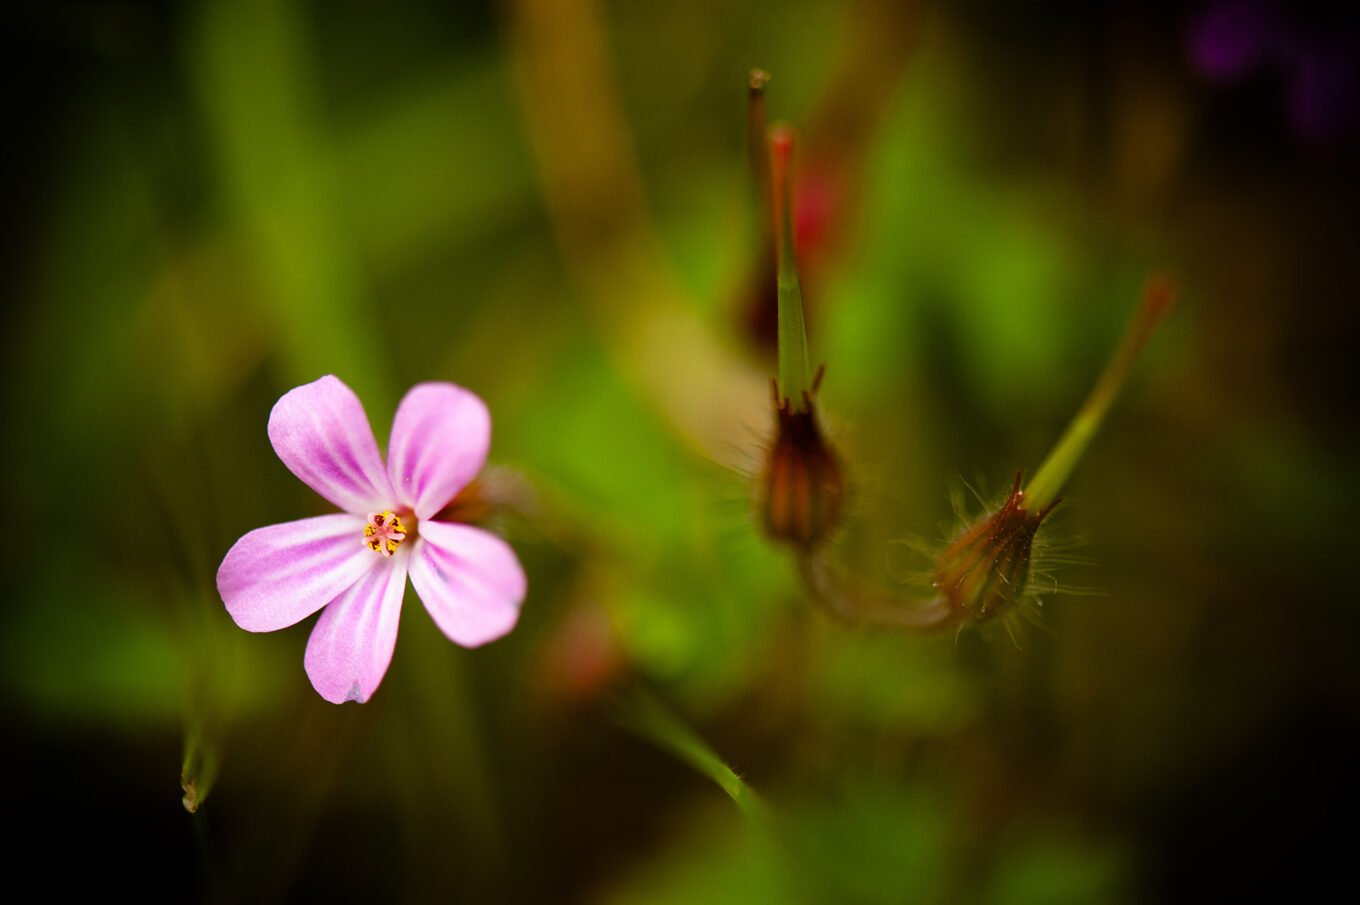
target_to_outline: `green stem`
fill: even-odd
[[[788,128],[779,128],[772,134],[773,168],[776,229],[778,236],[778,271],[777,275],[779,384],[782,395],[796,407],[803,407],[804,395],[810,393],[809,362],[802,296],[798,275],[792,223],[791,161],[794,137]]]
[[[763,819],[762,806],[754,791],[725,763],[701,737],[653,694],[639,687],[621,701],[617,713],[621,724],[667,750],[710,779],[730,797],[743,814],[756,823]]]
[[[1174,287],[1165,279],[1156,276],[1148,283],[1139,306],[1118,347],[1095,386],[1059,441],[1025,488],[1025,509],[1038,512],[1053,503],[1091,441],[1146,343],[1170,308],[1174,299]]]
[[[181,768],[182,804],[189,813],[195,813],[208,796],[217,777],[218,763],[215,745],[206,736],[201,719],[194,719],[186,734],[184,753]]]

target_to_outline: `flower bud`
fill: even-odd
[[[791,129],[781,127],[769,132],[767,148],[753,154],[753,173],[769,165],[768,199],[775,236],[775,278],[778,314],[778,379],[771,382],[777,430],[760,484],[763,524],[770,539],[793,545],[805,553],[828,538],[841,521],[843,506],[843,483],[840,462],[821,434],[813,403],[822,375],[820,369],[809,384],[808,343],[793,232],[792,162],[794,139]],[[764,73],[752,78],[752,124],[763,129],[763,92]]]
[[[844,492],[841,465],[835,453],[822,435],[809,392],[804,392],[800,405],[781,395],[774,384],[774,401],[777,422],[775,439],[770,449],[761,483],[763,526],[771,539],[808,549],[825,541],[839,525],[842,517]]]
[[[1026,508],[1025,491],[1021,489],[1021,475],[1017,473],[1010,495],[1001,507],[968,527],[940,555],[932,576],[932,584],[942,600],[954,611],[954,618],[961,622],[982,622],[1014,612],[1025,591],[1029,576],[1033,540],[1038,528],[1059,501],[1055,500],[1037,513]]]

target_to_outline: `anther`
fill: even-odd
[[[387,557],[393,556],[408,533],[399,516],[390,510],[385,512],[371,514],[363,532],[364,541],[370,549]]]

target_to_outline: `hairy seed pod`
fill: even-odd
[[[1013,612],[1028,583],[1033,542],[1037,529],[1059,501],[1055,500],[1037,513],[1026,509],[1025,491],[1021,490],[1021,475],[1017,473],[1010,495],[1000,508],[969,526],[940,554],[932,578],[933,586],[944,601],[954,610],[955,618],[961,621],[981,622]]]
[[[799,406],[790,399],[781,397],[775,389],[776,435],[769,452],[761,483],[763,526],[772,539],[806,549],[824,542],[840,524],[843,511],[844,491],[841,465],[835,453],[822,435],[809,392],[804,394]]]

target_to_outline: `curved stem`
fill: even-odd
[[[1041,510],[1053,503],[1094,436],[1146,343],[1171,307],[1175,296],[1173,285],[1163,277],[1154,277],[1147,285],[1139,306],[1119,345],[1093,389],[1061,438],[1025,488],[1025,509],[1032,511]]]
[[[824,564],[808,553],[800,553],[797,558],[801,578],[814,599],[836,618],[850,625],[896,629],[908,631],[933,631],[954,625],[957,615],[954,609],[939,595],[928,601],[894,602],[860,588],[850,588],[847,582],[833,582],[833,577]]]

